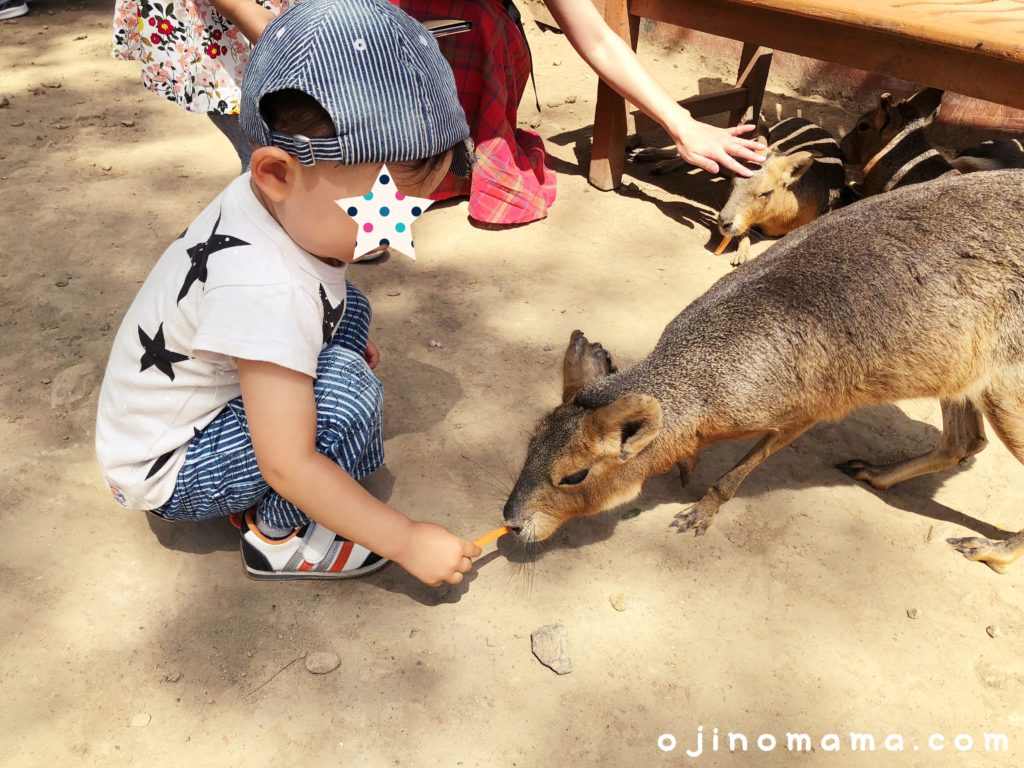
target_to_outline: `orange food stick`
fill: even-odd
[[[725,250],[728,246],[732,239],[732,236],[724,236],[721,242],[718,246],[715,251],[714,250],[715,255],[721,255]]]
[[[502,526],[494,530],[477,539],[473,542],[476,546],[482,548],[489,543],[499,538],[510,531],[509,526]]]

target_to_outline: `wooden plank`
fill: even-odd
[[[936,33],[930,40],[910,38],[907,24],[887,26],[880,24],[865,26],[863,8],[857,15],[849,11],[858,3],[826,3],[822,0],[790,0],[786,2],[763,0],[631,0],[630,13],[725,37],[762,45],[806,56],[938,87],[1010,106],[1024,108],[1024,46],[1018,41],[1015,57],[991,55],[984,44],[977,50],[940,42]],[[824,9],[831,14],[826,19],[808,15]]]
[[[624,166],[627,129],[627,116],[625,100],[603,81],[599,81],[595,112],[589,180],[597,188],[605,191],[613,189],[621,183],[621,177]],[[639,17],[629,15],[628,0],[606,0],[604,17],[608,26],[636,50],[639,27]]]

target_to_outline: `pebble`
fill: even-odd
[[[42,87],[53,89],[59,89],[62,87],[62,83],[59,81],[48,81],[42,83]]]
[[[69,281],[65,279],[63,279],[56,282],[54,286],[62,288],[65,287],[69,286]]]
[[[563,624],[557,623],[544,626],[531,633],[532,652],[540,662],[560,675],[571,673],[572,669],[571,659],[569,655],[567,631]]]
[[[179,681],[182,677],[182,673],[180,670],[174,672],[163,675],[161,679],[162,682],[170,683],[174,683]]]
[[[556,67],[561,65],[563,60],[559,59],[555,59],[552,63]]]
[[[916,608],[911,608],[906,611],[907,617],[911,619],[915,619],[919,618],[920,614],[919,610]]]
[[[551,99],[546,102],[546,105],[550,108],[554,108],[560,106],[563,102],[559,99]]]
[[[51,383],[51,379],[49,377],[45,377],[40,380],[40,383],[46,385]]]
[[[552,351],[554,350],[554,346],[550,344],[545,344],[543,347],[543,351],[548,352]]]
[[[133,120],[122,120],[121,123],[122,126],[127,128],[131,128],[135,127],[135,121]]]
[[[76,41],[83,40],[88,38],[88,34],[82,34],[77,36],[73,39]]]
[[[443,348],[443,344],[437,340],[431,339],[429,343],[429,346],[435,348]]]
[[[10,101],[8,97],[2,96],[0,99],[0,108],[6,108],[10,106]]]
[[[149,725],[151,721],[151,715],[147,713],[139,713],[133,716],[130,723],[132,727],[145,727]]]
[[[1003,634],[1001,628],[997,625],[991,625],[985,628],[987,633],[991,638],[998,638]]]
[[[340,664],[340,659],[335,653],[331,652],[322,651],[308,654],[305,659],[305,665],[307,670],[313,674],[326,674],[335,670]]]
[[[625,594],[620,593],[616,593],[609,596],[610,603],[615,610],[619,612],[624,612],[627,606]]]
[[[572,104],[576,103],[578,97],[575,95],[571,95],[567,97],[566,97],[564,101],[568,104]]]
[[[112,170],[112,165],[108,164],[105,164],[101,166],[101,170],[108,172]]]
[[[87,396],[94,388],[97,378],[97,369],[95,363],[88,362],[75,365],[65,369],[58,374],[51,389],[51,407],[55,408],[69,405]]]

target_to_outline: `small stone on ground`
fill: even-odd
[[[569,655],[567,630],[561,623],[544,626],[534,631],[531,635],[532,649],[533,653],[540,662],[560,675],[570,673],[572,669],[571,659]]]

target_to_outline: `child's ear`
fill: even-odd
[[[251,180],[266,197],[275,202],[280,202],[286,197],[290,187],[294,184],[298,171],[298,160],[280,148],[274,147],[258,147],[252,154],[250,164]]]

